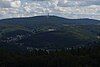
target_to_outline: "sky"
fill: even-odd
[[[87,18],[100,20],[100,0],[0,0],[0,19],[20,17],[29,17],[43,15],[47,15],[49,13],[50,15],[54,15],[62,17],[74,19],[81,18]]]

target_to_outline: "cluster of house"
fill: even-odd
[[[5,43],[15,42],[24,38],[26,36],[24,35],[17,35],[13,37],[12,36],[10,37],[5,38],[0,41],[2,42],[7,42]]]

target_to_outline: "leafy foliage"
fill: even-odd
[[[0,67],[13,67],[11,66],[16,67],[67,67],[65,66],[70,67],[91,67],[100,66],[100,46],[89,46],[87,47],[80,47],[82,48],[78,47],[69,49],[68,48],[64,49],[66,48],[62,49],[58,49],[51,51],[45,49],[41,49],[37,50],[35,49],[30,52],[31,51],[29,51],[24,54],[20,53],[22,54],[18,53],[10,52],[4,49],[0,49]]]

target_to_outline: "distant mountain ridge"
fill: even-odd
[[[6,24],[4,23],[9,24],[19,24],[23,25],[27,24],[25,25],[30,24],[36,24],[47,23],[60,24],[67,24],[74,25],[72,24],[77,25],[99,25],[100,23],[100,21],[98,20],[90,19],[86,18],[80,19],[69,19],[56,16],[34,16],[36,17],[32,17],[18,18],[13,18],[0,20],[0,24]]]

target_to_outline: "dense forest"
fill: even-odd
[[[10,52],[5,49],[0,48],[0,67],[100,67],[100,46],[96,45],[96,46],[78,47],[67,48],[52,50],[40,49],[36,49],[29,51],[25,52],[27,53]]]
[[[100,22],[99,20],[87,19],[88,18],[80,19],[68,19],[55,16],[36,16],[38,17],[20,18],[16,18],[0,20],[0,67],[100,67]]]

